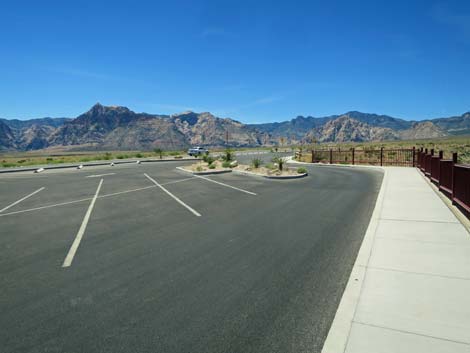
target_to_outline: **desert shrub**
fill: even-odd
[[[126,157],[123,155],[119,155],[115,158],[119,159],[123,159]]]
[[[135,157],[139,158],[143,158],[143,157],[142,153],[137,153],[136,155],[135,153]]]
[[[275,169],[275,166],[271,163],[267,163],[269,164],[265,164],[265,168],[268,169]]]
[[[297,169],[297,173],[300,174],[307,173],[307,169],[304,167],[300,167],[298,168]]]
[[[199,172],[203,171],[203,167],[201,166],[197,166],[196,170]]]
[[[213,163],[208,166],[210,170],[211,169],[215,169],[216,167],[214,163]]]
[[[110,160],[112,158],[112,154],[108,152],[107,151],[103,157],[104,160]]]
[[[2,163],[2,167],[13,167],[17,164],[13,163],[6,162]]]
[[[254,158],[253,160],[252,158],[251,164],[253,167],[254,168],[259,168],[262,164],[263,163],[262,159],[258,158]]]
[[[226,149],[224,152],[224,156],[223,154],[222,159],[225,161],[232,161],[234,156],[234,152],[230,149]]]
[[[215,160],[216,159],[210,156],[205,154],[204,156],[203,154],[203,161],[209,164],[212,164]]]
[[[225,161],[222,163],[222,167],[225,168],[229,168],[231,163],[229,161]]]

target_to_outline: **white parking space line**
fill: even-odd
[[[86,178],[91,178],[100,177],[112,175],[115,175],[115,173],[104,173],[106,174],[90,175],[86,176]]]
[[[176,201],[186,208],[195,215],[199,217],[202,215],[181,200],[170,192],[160,184],[148,175],[149,174],[144,173],[145,176],[157,186],[170,196]]]
[[[92,200],[92,198],[85,198],[87,199],[82,199],[71,201],[55,204],[37,207],[29,209],[22,210],[6,213],[0,214],[0,217],[18,214],[39,210],[66,205],[82,202]]]
[[[95,203],[102,185],[104,179],[101,179],[94,196],[89,206],[75,239],[63,263],[62,267],[70,267],[76,252],[80,244],[82,238],[85,231]]]
[[[161,186],[166,185],[173,184],[186,181],[193,179],[195,179],[194,175],[193,177],[182,179],[174,181],[172,181],[160,184],[163,185]]]
[[[14,206],[25,200],[39,192],[46,188],[45,187],[41,187],[41,188],[36,190],[28,195],[27,195],[11,204],[1,209],[0,212],[1,213]]]
[[[56,207],[77,203],[93,200],[93,197],[86,198],[54,204],[48,205],[27,209],[0,214],[0,217],[18,214],[35,211]],[[120,195],[139,191],[157,187],[156,185],[153,185],[144,187],[121,191],[108,194],[105,194],[98,196],[98,199]],[[187,178],[160,184],[163,185],[161,186],[165,185],[177,183],[186,181],[196,178],[191,176],[191,178]]]
[[[195,177],[203,179],[220,185],[237,190],[248,194],[256,196],[257,194],[253,192],[249,191],[236,187],[220,182],[208,178],[203,176],[196,175]]]

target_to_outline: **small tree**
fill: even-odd
[[[154,151],[155,154],[159,155],[160,159],[162,159],[163,150],[160,148],[155,148]]]

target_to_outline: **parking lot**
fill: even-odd
[[[309,167],[309,177],[296,180],[273,180],[230,173],[197,178],[174,167],[189,162],[158,162],[152,163],[47,171],[40,174],[22,173],[0,175],[0,343],[5,352],[320,352],[369,221],[382,177],[379,171],[329,167]],[[260,157],[268,160],[272,155],[264,153]],[[248,160],[254,156],[239,156]]]

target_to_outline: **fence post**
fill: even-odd
[[[380,166],[383,166],[383,147],[381,147],[380,152]]]
[[[412,151],[412,166],[415,167],[415,146],[413,146]]]
[[[312,163],[314,163],[314,149],[312,149],[311,155],[312,159]]]
[[[332,149],[330,149],[330,164],[332,164]]]
[[[355,148],[352,148],[352,165],[356,164],[355,163]]]
[[[430,155],[433,156],[434,156],[434,149],[431,149],[430,151]]]
[[[440,150],[439,153],[439,159],[443,159],[443,150]]]
[[[451,200],[453,205],[454,203],[454,194],[455,176],[455,164],[457,164],[457,161],[458,157],[456,152],[453,152],[452,155],[452,189]]]

